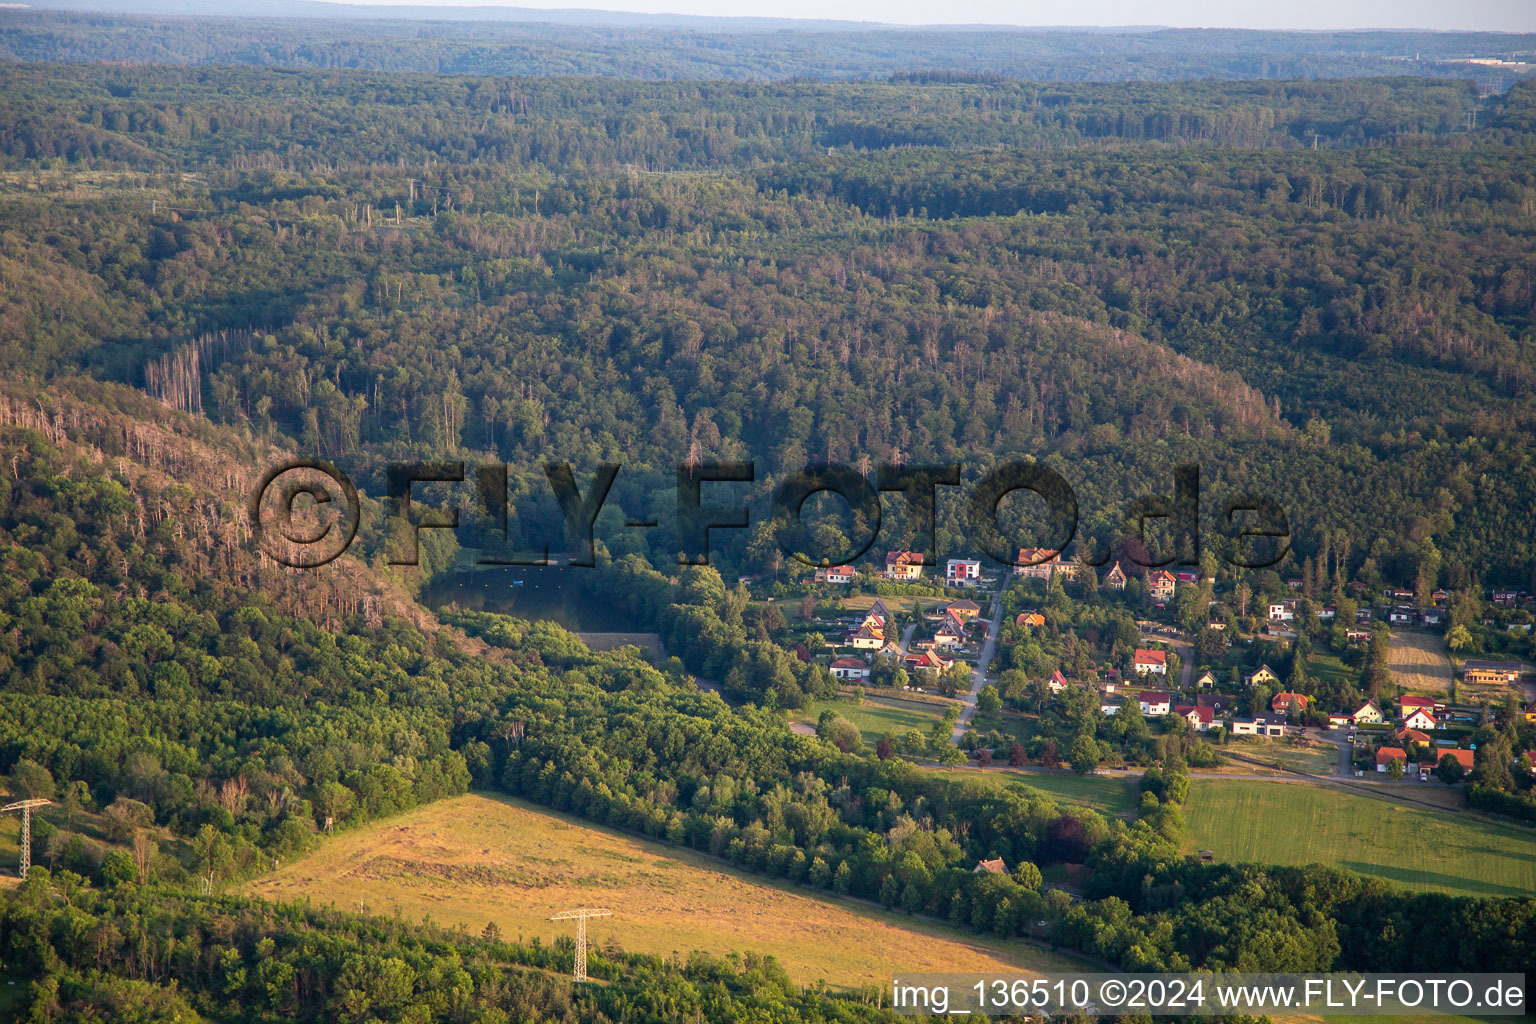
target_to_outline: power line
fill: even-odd
[[[588,981],[587,970],[587,945],[586,922],[588,918],[612,916],[612,911],[605,909],[588,909],[584,908],[557,913],[548,919],[554,921],[575,919],[577,923],[577,935],[573,979],[578,982]]]
[[[20,850],[19,876],[25,881],[29,873],[31,857],[31,833],[30,820],[32,808],[52,805],[49,799],[29,799],[12,803],[0,808],[0,814],[20,809],[22,813],[22,824]]]

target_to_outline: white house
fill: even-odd
[[[869,667],[863,660],[853,657],[841,657],[831,661],[830,672],[837,679],[852,681],[863,681],[869,677]]]
[[[1155,717],[1169,714],[1171,710],[1171,694],[1166,691],[1142,691],[1139,696],[1138,703],[1144,715]]]
[[[1243,717],[1236,717],[1231,720],[1230,732],[1234,735],[1248,735],[1280,737],[1285,735],[1286,724],[1284,716],[1274,715],[1258,715],[1251,718]]]
[[[977,585],[980,579],[981,571],[981,564],[980,560],[962,559],[951,559],[946,562],[945,581],[947,585],[973,587]]]

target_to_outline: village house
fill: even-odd
[[[1262,664],[1259,668],[1247,676],[1245,681],[1249,687],[1277,684],[1280,678],[1266,664]]]
[[[838,679],[857,682],[867,679],[869,675],[869,666],[862,660],[855,657],[841,657],[832,661],[829,667],[833,677]]]
[[[1435,764],[1438,764],[1439,760],[1446,756],[1450,756],[1456,760],[1464,770],[1469,772],[1475,767],[1475,756],[1474,751],[1468,749],[1454,748],[1439,748],[1434,752]]]
[[[1173,708],[1173,713],[1185,718],[1193,729],[1200,732],[1208,731],[1212,726],[1215,716],[1212,708],[1203,706],[1182,704]]]
[[[1238,703],[1234,696],[1216,693],[1209,693],[1197,695],[1196,706],[1210,708],[1216,717],[1224,716],[1235,709]]]
[[[1125,702],[1117,698],[1101,697],[1100,704],[1100,710],[1106,717],[1116,715]]]
[[[1152,717],[1158,717],[1169,714],[1171,710],[1171,694],[1167,691],[1143,691],[1139,694],[1138,703],[1143,714]]]
[[[1216,675],[1209,669],[1200,674],[1195,681],[1195,686],[1197,690],[1210,689],[1214,689],[1216,682]]]
[[[1113,562],[1101,581],[1106,588],[1123,591],[1128,581],[1128,576],[1118,561]]]
[[[1007,871],[1005,863],[1002,858],[989,859],[979,860],[972,873],[990,873],[1007,875]]]
[[[856,573],[852,566],[843,565],[833,567],[819,568],[815,571],[814,582],[818,584],[848,584],[854,580]]]
[[[1350,720],[1354,725],[1373,724],[1379,724],[1384,720],[1379,707],[1371,700],[1365,700],[1350,716]]]
[[[1524,714],[1525,719],[1529,722],[1536,723],[1536,702],[1534,702],[1526,707]]]
[[[933,640],[934,646],[940,649],[948,650],[957,647],[963,642],[965,636],[964,623],[950,613],[946,612],[943,620],[935,632]]]
[[[949,586],[955,586],[974,587],[979,583],[981,575],[981,561],[972,559],[951,559],[946,562],[945,575],[945,583]]]
[[[1344,712],[1330,712],[1328,715],[1329,726],[1334,729],[1343,728],[1352,724],[1352,720],[1349,714]]]
[[[1392,761],[1397,761],[1401,767],[1406,768],[1408,763],[1406,751],[1399,747],[1385,746],[1377,749],[1375,756],[1376,771],[1383,773],[1388,771]]]
[[[1404,728],[1420,730],[1432,730],[1437,728],[1436,720],[1431,710],[1421,707],[1415,707],[1401,718],[1401,723]]]
[[[1394,733],[1395,738],[1405,747],[1416,743],[1429,745],[1432,739],[1425,733],[1405,725]]]
[[[1133,656],[1133,671],[1139,674],[1167,675],[1166,652],[1160,650],[1136,649]]]
[[[961,600],[950,603],[945,607],[945,611],[953,614],[963,621],[967,621],[978,614],[980,610],[979,605],[969,600]]]
[[[1057,550],[1041,548],[1021,548],[1018,553],[1014,570],[1016,575],[1050,581],[1056,574],[1075,581],[1079,572],[1079,565],[1075,561],[1063,559]]]
[[[1016,616],[1015,623],[1017,626],[1029,628],[1039,628],[1045,626],[1045,619],[1043,615],[1038,612],[1032,611],[1025,611],[1020,613]]]
[[[1518,682],[1521,674],[1520,662],[1469,660],[1463,665],[1465,682],[1474,685],[1504,685]]]
[[[1177,579],[1172,573],[1165,570],[1155,570],[1146,576],[1146,593],[1153,601],[1165,603],[1173,599],[1177,585]]]
[[[911,582],[921,579],[924,559],[921,552],[888,552],[885,561],[885,575],[892,580]]]
[[[1267,607],[1268,611],[1267,617],[1270,622],[1294,621],[1296,602],[1293,598],[1277,602],[1270,602]]]
[[[1286,730],[1286,722],[1282,717],[1271,715],[1258,715],[1251,717],[1235,717],[1231,719],[1230,728],[1231,733],[1236,736],[1245,735],[1276,737],[1284,737]]]
[[[1305,712],[1309,702],[1309,698],[1302,694],[1290,691],[1282,691],[1273,697],[1271,703],[1272,711],[1285,714],[1300,714]]]
[[[1433,713],[1437,706],[1436,700],[1432,698],[1408,695],[1399,698],[1400,714],[1405,717],[1413,710],[1420,709]]]
[[[910,671],[929,670],[942,673],[954,665],[954,660],[946,658],[939,654],[934,649],[928,649],[918,652],[910,652],[903,656],[903,663]]]
[[[872,650],[877,650],[885,646],[885,637],[882,629],[866,621],[850,638],[850,643],[855,649]]]
[[[1052,695],[1058,694],[1063,690],[1070,686],[1070,682],[1059,669],[1054,671],[1050,677],[1046,680],[1046,685]]]

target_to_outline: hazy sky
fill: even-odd
[[[776,0],[772,4],[750,0],[368,0],[374,3],[500,5],[533,8],[591,8],[625,12],[844,19],[909,24],[991,23],[1032,26],[1151,25],[1285,29],[1416,28],[1451,30],[1536,31],[1536,0],[1236,0],[922,0]]]

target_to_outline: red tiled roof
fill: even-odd
[[[1166,652],[1159,650],[1155,650],[1137,649],[1134,653],[1134,661],[1138,664],[1166,664]]]
[[[1376,765],[1384,765],[1395,759],[1406,765],[1408,760],[1406,752],[1402,748],[1394,747],[1381,747],[1376,752]]]
[[[1439,760],[1448,755],[1454,757],[1461,764],[1464,769],[1471,770],[1475,764],[1475,756],[1472,750],[1456,748],[1442,748],[1437,750],[1435,763],[1439,764]]]

